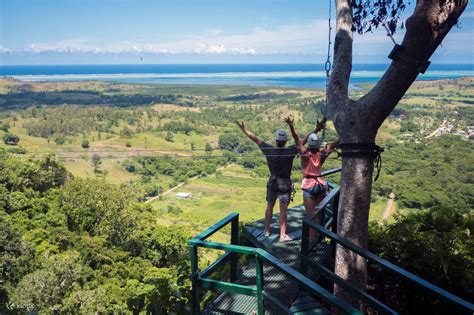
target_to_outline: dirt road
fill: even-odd
[[[386,221],[393,213],[395,209],[395,204],[394,206],[395,200],[395,194],[392,192],[391,192],[388,198],[387,206],[383,214],[382,221]]]

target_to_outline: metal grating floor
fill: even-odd
[[[263,235],[263,220],[256,221],[248,225],[244,226],[244,234],[254,245],[263,248],[286,264],[299,271],[300,258],[301,224],[304,213],[304,206],[299,206],[288,210],[288,225],[287,232],[295,238],[293,241],[282,243],[278,241],[279,237],[279,228],[278,224],[279,214],[275,214],[272,219],[272,235],[266,239]],[[281,303],[288,306],[296,314],[327,314],[326,310],[309,296],[299,290],[298,284],[273,267],[264,265],[264,287],[266,292],[271,294]],[[228,293],[224,292],[215,299],[206,309],[202,314],[252,314],[257,308],[256,298],[247,296]],[[243,267],[239,276],[238,283],[245,285],[252,286],[256,286],[256,280],[255,263],[253,262],[247,266]],[[328,245],[322,244],[317,250],[312,253],[315,260],[323,260],[329,249]],[[268,305],[266,308],[266,314],[278,314],[278,312],[271,310]]]

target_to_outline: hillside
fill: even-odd
[[[3,130],[2,137],[8,131],[21,137],[17,147],[2,145],[6,150],[27,151],[21,156],[36,157],[53,154],[62,160],[67,169],[77,177],[103,177],[111,183],[132,183],[144,190],[144,198],[154,196],[193,176],[214,173],[216,168],[234,162],[248,167],[240,170],[242,174],[253,173],[263,180],[267,174],[262,160],[252,144],[239,133],[233,123],[234,119],[243,119],[249,127],[265,139],[271,139],[271,133],[275,128],[285,127],[281,120],[286,115],[294,115],[299,130],[304,131],[310,130],[313,122],[321,116],[323,92],[317,91],[276,88],[261,88],[230,86],[173,86],[92,82],[48,82],[26,83],[11,79],[0,79],[0,99],[7,108],[11,107],[10,98],[21,93],[23,98],[17,110],[5,110],[1,113]],[[379,132],[379,142],[387,142],[396,149],[411,143],[419,143],[443,134],[458,134],[458,139],[467,139],[474,123],[473,110],[470,103],[474,98],[474,78],[464,78],[455,80],[433,81],[420,81],[413,86]],[[151,163],[155,169],[162,161],[152,161],[145,157],[174,156],[185,162],[191,157],[206,161],[191,169],[170,171],[145,169]],[[388,201],[387,196],[374,197],[372,219],[381,220]],[[232,135],[230,141],[237,141],[228,153],[219,142],[219,137],[225,134]],[[43,105],[34,93],[56,93],[53,107],[48,100]],[[75,97],[84,100],[84,93],[94,95],[87,105],[75,102]],[[262,184],[245,183],[247,189],[258,191]],[[167,203],[173,204],[172,195],[168,195],[166,199],[159,202],[162,208]],[[368,86],[363,85],[352,91],[354,98]],[[110,104],[99,102],[105,96],[119,102]],[[153,99],[144,106],[139,100],[159,97],[158,103]],[[391,154],[387,149],[383,159],[391,163]],[[334,138],[334,130],[329,126],[328,138]],[[391,175],[382,173],[381,185]],[[95,154],[99,164],[95,167],[92,159]],[[195,190],[184,185],[180,190]],[[89,147],[82,148],[85,141]],[[300,175],[294,172],[295,180]],[[396,207],[403,211],[406,207]],[[335,159],[331,164],[338,165]],[[125,99],[130,102],[121,103]],[[46,94],[45,99],[51,98]]]
[[[267,141],[272,140],[274,130],[285,127],[282,119],[288,115],[294,116],[297,129],[302,134],[311,130],[324,109],[323,92],[303,89],[263,88],[235,86],[177,86],[105,83],[101,82],[62,82],[24,83],[10,79],[0,79],[0,135],[4,140],[0,145],[1,239],[6,249],[0,261],[5,281],[0,284],[1,312],[11,309],[53,312],[124,312],[136,309],[160,307],[162,311],[184,314],[190,299],[186,239],[233,211],[240,212],[241,221],[247,222],[262,218],[265,205],[265,187],[268,171],[261,153],[240,131],[234,123],[235,119],[244,120],[248,128]],[[472,207],[474,203],[473,168],[470,158],[474,151],[472,136],[474,121],[474,78],[417,82],[382,126],[376,142],[385,148],[380,178],[373,186],[371,212],[373,249],[390,259],[433,278],[436,283],[468,298],[472,293],[467,289],[473,264],[471,238],[461,236],[472,232]],[[404,250],[416,252],[421,249],[433,253],[430,267],[425,268],[406,258]],[[293,176],[297,191],[293,205],[301,204],[299,161],[295,160]],[[339,166],[341,162],[334,154],[325,164],[326,169]],[[329,123],[325,141],[332,141],[336,136],[333,126]],[[199,264],[204,267],[216,255],[210,250]],[[392,239],[403,245],[407,234],[412,242],[391,250]],[[368,86],[362,85],[351,92],[355,98]],[[177,199],[176,193],[191,193],[191,199]],[[446,270],[442,268],[448,258],[457,262]],[[218,240],[228,240],[226,231],[213,236]],[[442,242],[450,242],[453,246],[442,249]],[[330,178],[337,183],[339,174]],[[445,250],[442,257],[434,254]],[[416,238],[422,232],[425,238]]]

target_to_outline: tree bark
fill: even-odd
[[[334,50],[334,65],[328,87],[328,118],[332,118],[340,138],[341,144],[350,143],[373,143],[379,128],[415,80],[418,74],[417,67],[406,61],[398,59],[393,61],[377,84],[361,99],[355,101],[348,99],[348,86],[352,63],[352,8],[349,0],[336,0],[336,32]],[[342,170],[341,189],[337,227],[338,234],[359,246],[366,248],[368,239],[368,222],[373,170],[373,157],[344,156],[342,162]],[[417,60],[428,60],[465,9],[468,0],[418,0],[413,14],[406,22],[407,31],[401,44],[405,53]],[[362,288],[366,289],[367,273],[366,260],[337,245],[336,252],[335,273]],[[346,293],[339,287],[335,285],[335,294],[358,307],[358,301]]]

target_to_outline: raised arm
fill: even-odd
[[[317,123],[315,129],[311,132],[306,135],[305,138],[302,139],[304,145],[306,144],[308,139],[312,132],[313,133],[317,133],[321,130],[325,128],[327,120],[325,116],[322,121],[317,121]]]
[[[248,138],[252,140],[254,142],[260,147],[263,141],[257,137],[251,132],[247,129],[246,128],[242,120],[240,123],[237,119],[235,122]]]
[[[284,120],[288,125],[290,129],[291,133],[297,147],[298,151],[300,154],[304,154],[306,151],[306,149],[304,147],[305,142],[303,142],[304,140],[299,137],[294,127],[294,119],[293,119],[288,116]],[[305,139],[307,140],[307,136]]]

